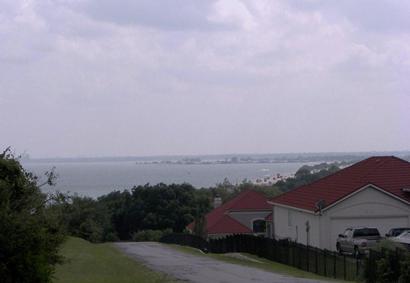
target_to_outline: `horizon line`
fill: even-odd
[[[355,155],[366,154],[371,154],[375,153],[378,154],[382,153],[384,154],[393,153],[406,154],[406,153],[410,154],[410,149],[406,150],[380,150],[358,151],[334,151],[312,152],[307,151],[305,152],[287,152],[279,153],[281,152],[261,153],[223,153],[201,154],[170,154],[142,155],[111,155],[89,156],[68,156],[38,157],[31,157],[26,152],[16,156],[21,156],[25,160],[37,161],[46,160],[69,160],[92,159],[109,159],[150,158],[157,158],[164,157],[162,158],[183,157],[199,157],[222,156],[241,156],[248,155],[252,156],[269,155],[292,155],[301,154],[306,155],[310,154],[315,155],[336,155],[351,154]]]

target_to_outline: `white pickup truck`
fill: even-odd
[[[352,227],[345,230],[343,234],[339,234],[336,245],[336,247],[339,253],[348,253],[353,254],[356,258],[363,254],[366,254],[370,248],[376,245],[381,239],[380,233],[377,228],[363,227]]]

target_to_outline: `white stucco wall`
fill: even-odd
[[[309,245],[314,246],[319,246],[319,221],[318,216],[300,210],[288,208],[277,206],[273,206],[273,211],[274,231],[275,237],[280,239],[285,238],[289,238],[293,241],[296,241],[300,243],[306,244],[307,242],[306,221],[309,221],[310,228],[309,233]]]
[[[337,235],[343,232],[346,228],[351,227],[365,226],[370,227],[377,227],[383,237],[391,228],[400,227],[410,227],[410,206],[403,202],[378,190],[370,186],[350,197],[324,212],[321,221],[322,246],[328,249],[335,250]]]
[[[410,227],[410,206],[407,204],[382,192],[371,186],[369,186],[325,211],[324,209],[322,216],[312,214],[300,210],[273,205],[274,233],[277,238],[290,238],[306,245],[306,238],[305,223],[308,219],[311,227],[310,232],[310,245],[335,251],[337,235],[341,233],[348,227],[363,226],[374,227],[378,228],[382,236],[390,229],[396,227]],[[290,212],[291,218],[291,225],[288,225],[288,216]]]

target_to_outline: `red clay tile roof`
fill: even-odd
[[[207,227],[207,233],[210,234],[226,234],[245,233],[252,233],[252,230],[247,227],[231,217],[225,213],[213,226]]]
[[[220,234],[243,233],[253,233],[250,229],[233,218],[229,216],[228,211],[248,211],[267,210],[271,210],[271,206],[267,202],[267,198],[261,193],[252,190],[248,190],[241,193],[236,197],[210,212],[205,216],[207,225],[207,234]],[[194,228],[194,221],[187,226],[192,231]]]
[[[247,190],[238,195],[237,197],[230,201],[226,203],[226,207],[224,203],[224,206],[231,211],[253,210],[271,210],[272,208],[267,202],[267,198],[261,193],[251,190]]]
[[[320,200],[324,200],[326,207],[345,197],[368,184],[372,184],[387,192],[396,196],[410,203],[410,193],[403,191],[403,188],[410,188],[410,163],[406,161],[393,156],[377,156],[366,159],[310,184],[298,188],[289,192],[273,198],[271,202],[303,209],[311,211],[317,211],[315,204]]]

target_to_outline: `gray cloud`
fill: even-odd
[[[378,33],[383,32],[410,32],[410,2],[398,0],[380,0],[376,1],[368,0],[361,0],[360,2],[353,0],[346,0],[342,1],[334,0],[290,0],[291,5],[297,8],[309,10],[315,10],[327,14],[329,19],[338,20],[345,18],[350,21],[356,26],[366,32],[374,32]]]
[[[89,1],[81,2],[71,6],[71,7],[92,17],[97,20],[109,22],[122,25],[139,25],[166,30],[210,30],[224,27],[219,25],[208,20],[207,15],[211,10],[214,0],[198,1],[180,0],[168,1],[152,1],[146,0],[136,1],[128,0],[119,2],[107,0]]]
[[[184,154],[238,152],[345,151],[408,149],[410,113],[406,106],[410,104],[410,84],[407,78],[410,71],[410,34],[399,20],[408,6],[406,1],[396,2],[384,9],[382,22],[390,16],[398,19],[390,28],[387,22],[380,27],[371,24],[381,17],[381,8],[361,19],[350,4],[329,5],[326,1],[307,1],[304,5],[286,1],[250,1],[228,0],[212,2],[174,1],[84,1],[4,1],[0,2],[0,127],[2,131],[0,147],[11,145],[21,152],[25,149],[34,156],[129,155]],[[369,2],[357,4],[357,11],[368,10]]]

